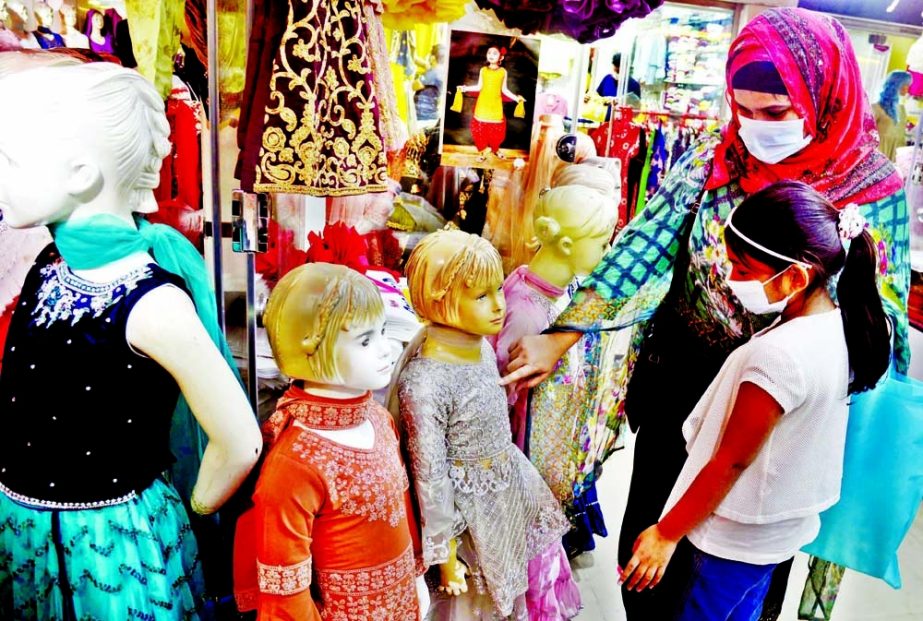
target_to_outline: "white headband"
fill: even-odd
[[[732,219],[739,206],[731,210],[726,221],[726,226],[731,229],[734,233],[746,243],[768,255],[784,261],[811,269],[813,266],[801,260],[795,259],[772,250],[758,243],[745,235],[733,224]]]

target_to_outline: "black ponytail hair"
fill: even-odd
[[[847,254],[839,235],[839,211],[824,197],[808,185],[798,181],[782,181],[774,184],[746,198],[734,213],[733,224],[744,236],[778,253],[810,264],[815,275],[809,286],[809,291],[826,286],[829,280],[841,272],[836,290],[837,300],[842,314],[852,376],[849,388],[851,394],[865,391],[874,387],[887,370],[891,353],[889,321],[885,313],[877,286],[878,258],[876,244],[867,230],[852,240]],[[751,257],[780,271],[792,264],[759,250],[746,242],[729,227],[725,229],[726,244],[737,254]]]

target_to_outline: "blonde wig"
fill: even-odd
[[[89,126],[102,148],[109,151],[117,164],[116,179],[107,180],[125,192],[130,212],[152,213],[158,209],[152,191],[159,186],[162,160],[170,151],[170,128],[164,112],[164,103],[152,85],[137,72],[111,63],[89,63],[70,66],[47,66],[4,74],[0,87],[8,103],[32,116],[57,119],[53,124],[34,123],[37,132],[61,132],[61,128]],[[57,136],[46,136],[51,143],[61,143]]]
[[[454,326],[458,323],[458,296],[462,289],[483,286],[492,282],[502,283],[504,277],[500,255],[492,245],[481,237],[458,230],[442,230],[430,234],[423,238],[412,252],[405,269],[413,307],[420,317],[432,323]]]
[[[370,324],[384,316],[384,305],[376,285],[359,273],[344,266],[324,263],[313,263],[297,267],[282,278],[269,297],[263,319],[272,351],[281,371],[287,376],[325,383],[339,382],[341,378],[336,362],[336,347],[339,334],[343,331]],[[309,377],[302,377],[305,368]]]

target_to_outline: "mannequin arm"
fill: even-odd
[[[262,447],[262,438],[250,405],[239,384],[223,357],[208,335],[187,295],[176,287],[162,286],[143,296],[131,312],[126,329],[127,340],[136,349],[156,361],[174,377],[197,420],[209,438],[193,493],[197,505],[205,508],[205,512],[212,512],[221,507],[238,488],[257,461]]]

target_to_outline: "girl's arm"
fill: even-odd
[[[501,91],[503,95],[511,100],[516,101],[525,101],[525,98],[520,95],[516,95],[509,90],[507,86],[507,74],[504,69],[503,83],[502,81]]]
[[[661,579],[679,540],[715,511],[744,471],[754,460],[784,413],[782,406],[765,390],[750,382],[742,382],[723,436],[715,453],[674,507],[656,524],[640,534],[634,545],[634,554],[622,573],[621,582],[627,582],[627,589],[640,591],[657,585]]]

